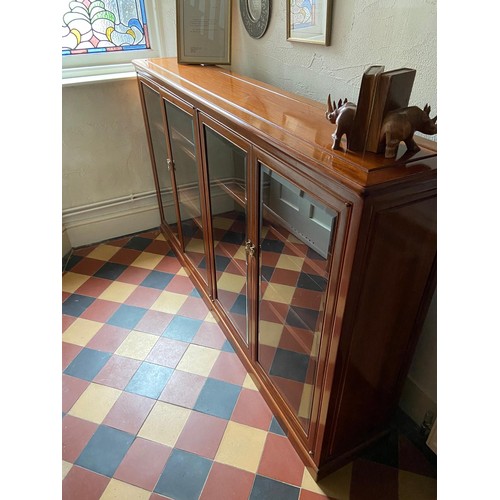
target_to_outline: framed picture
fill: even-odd
[[[177,42],[177,57],[179,63],[188,64],[231,64],[231,0],[176,0]]]
[[[330,45],[331,24],[332,10],[332,0],[287,0],[287,41],[310,43],[321,45]]]

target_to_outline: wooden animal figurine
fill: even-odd
[[[416,106],[396,109],[388,113],[383,120],[380,132],[380,143],[385,145],[385,158],[392,158],[396,156],[398,146],[401,141],[405,142],[408,150],[414,152],[420,149],[413,139],[414,132],[418,131],[424,134],[432,135],[437,133],[437,116],[431,119],[430,114],[431,108],[427,103],[423,110]]]
[[[332,135],[333,143],[332,148],[336,150],[342,149],[340,147],[341,138],[344,134],[346,135],[348,147],[349,145],[349,135],[350,135],[356,112],[356,105],[344,99],[344,102],[340,99],[337,106],[334,101],[332,106],[332,103],[330,95],[329,94],[327,104],[327,110],[325,113],[326,119],[332,123],[337,125],[336,131]]]

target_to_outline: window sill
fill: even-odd
[[[136,73],[133,71],[128,71],[126,72],[109,74],[105,74],[84,76],[67,77],[62,79],[62,87],[84,85],[113,81],[128,80],[136,78]]]

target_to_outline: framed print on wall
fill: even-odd
[[[330,45],[331,22],[332,10],[332,0],[287,0],[287,41],[310,43],[321,45]]]
[[[177,57],[179,63],[188,64],[231,64],[231,0],[176,0],[177,42]]]

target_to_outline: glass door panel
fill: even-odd
[[[264,165],[260,164],[260,231],[259,290],[258,360],[278,390],[286,400],[306,432],[309,426],[318,359],[319,342],[322,328],[328,281],[330,245],[337,218],[337,214]]]
[[[209,127],[205,126],[205,142],[208,173],[213,234],[213,248],[215,264],[216,284],[216,296],[243,340],[248,346],[247,299],[247,237],[246,182],[247,152],[228,140]]]
[[[200,188],[194,134],[193,116],[165,99],[165,108],[169,132],[170,142],[181,222],[182,239],[184,252],[200,273],[207,283],[207,269],[205,255],[204,237],[201,210]]]
[[[167,148],[162,113],[162,101],[160,95],[149,87],[141,83],[147,115],[147,118],[150,134],[152,146],[153,163],[158,181],[161,201],[160,212],[162,223],[168,225],[174,234],[178,237],[178,232],[177,217],[172,186],[172,181],[168,163]]]

